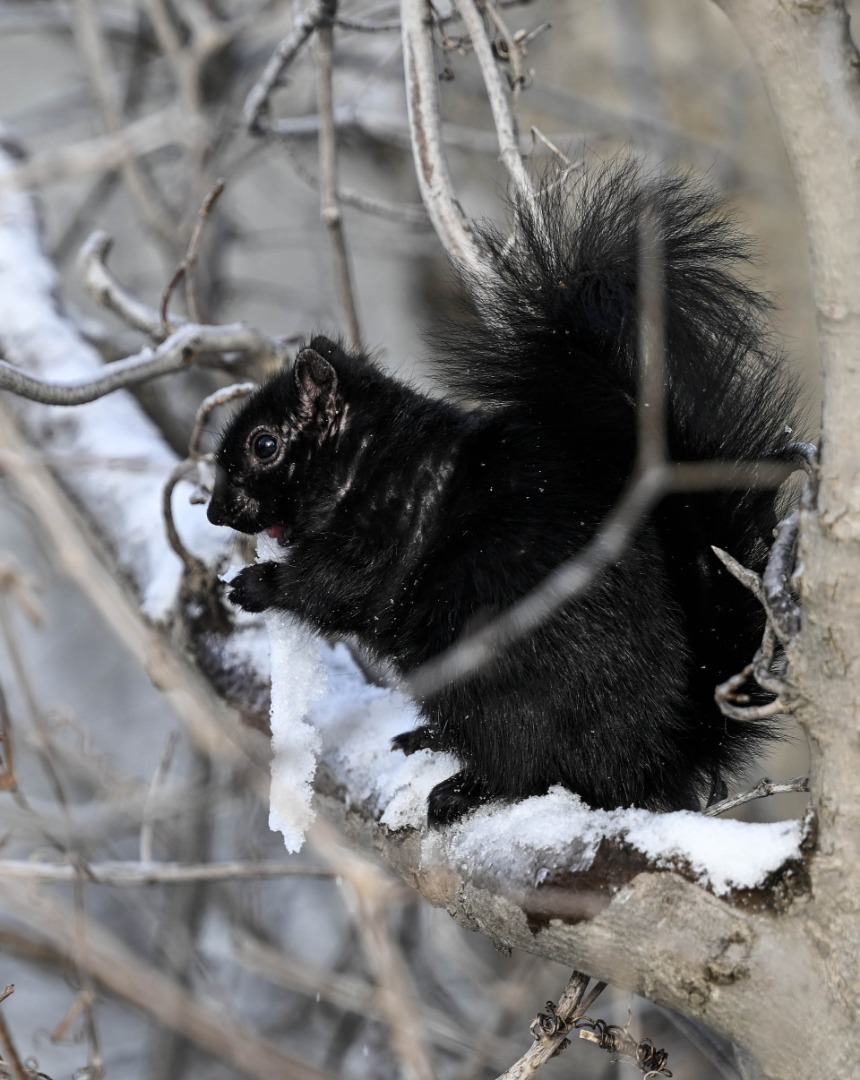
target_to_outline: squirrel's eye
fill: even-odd
[[[254,438],[252,445],[252,451],[257,458],[264,461],[270,459],[276,454],[279,444],[278,439],[274,436],[267,433],[263,433]]]

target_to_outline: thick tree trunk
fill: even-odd
[[[801,553],[804,615],[802,633],[791,651],[792,679],[803,700],[798,716],[809,736],[812,762],[812,785],[819,813],[819,847],[811,865],[814,902],[805,913],[804,935],[826,959],[824,981],[811,1008],[817,1015],[839,1005],[852,1020],[843,1033],[844,1048],[855,1063],[860,1059],[860,1036],[856,1022],[860,1001],[860,737],[860,468],[860,87],[857,56],[845,4],[830,0],[814,3],[779,0],[717,0],[753,54],[767,88],[797,182],[806,219],[823,366],[823,410],[818,502],[803,515]],[[823,1058],[819,1075],[840,1075],[836,1062]]]

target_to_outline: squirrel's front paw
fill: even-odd
[[[263,612],[272,606],[276,589],[275,575],[277,567],[274,562],[265,562],[245,567],[229,584],[229,598],[232,603],[246,611],[254,613]]]

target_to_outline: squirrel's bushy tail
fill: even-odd
[[[587,457],[630,464],[635,452],[635,403],[637,386],[639,239],[646,212],[658,231],[662,257],[668,453],[675,460],[755,460],[779,454],[798,437],[792,430],[797,389],[768,330],[769,301],[737,275],[751,261],[751,245],[727,215],[722,198],[705,182],[690,177],[653,174],[626,155],[583,171],[568,181],[544,183],[533,206],[516,205],[510,234],[488,225],[480,230],[496,278],[491,287],[467,279],[479,318],[442,335],[448,360],[444,364],[447,383],[470,400],[519,412],[526,418],[570,434]],[[740,521],[758,500],[734,495],[729,514],[737,528],[721,528],[710,543],[746,548],[756,525]],[[715,495],[709,504],[715,512],[724,497]]]

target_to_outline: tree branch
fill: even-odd
[[[438,97],[438,82],[429,23],[427,0],[403,0],[401,12],[407,103],[415,169],[423,201],[439,238],[450,258],[461,266],[476,281],[488,281],[487,264],[455,198],[445,156]]]
[[[50,405],[73,406],[91,402],[121,389],[188,368],[200,353],[217,353],[227,357],[277,357],[279,353],[274,343],[252,328],[239,324],[224,326],[202,326],[186,324],[155,348],[145,348],[138,353],[105,368],[105,373],[97,378],[86,378],[60,383],[29,375],[8,361],[0,361],[0,388],[32,401]]]

